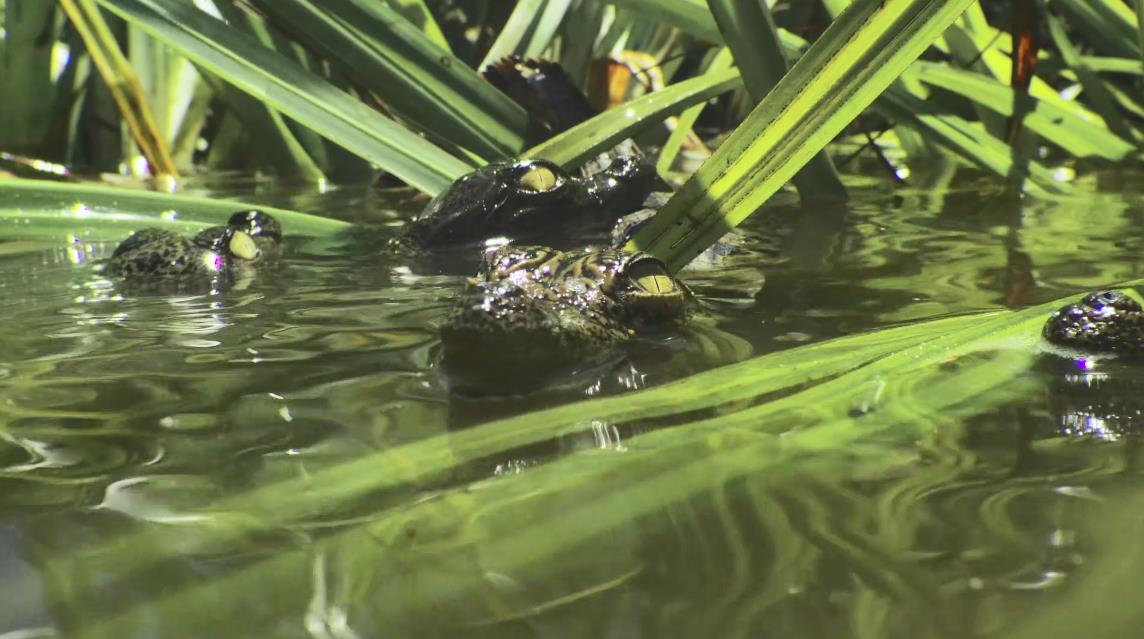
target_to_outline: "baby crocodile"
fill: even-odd
[[[560,248],[571,248],[596,235],[603,235],[622,217],[641,208],[648,195],[663,186],[652,164],[634,156],[621,156],[613,159],[606,168],[588,177],[573,176],[551,161],[530,159],[489,164],[460,178],[433,200],[408,226],[405,239],[424,249],[457,245],[479,246],[497,238],[524,242],[540,242]]]
[[[103,267],[106,274],[122,278],[130,283],[173,282],[190,284],[229,281],[245,265],[271,257],[276,253],[282,237],[281,227],[273,217],[260,210],[238,211],[230,217],[226,226],[217,226],[206,229],[189,239],[168,230],[153,228],[140,229],[121,242]]]
[[[1050,415],[1059,434],[1070,436],[1111,440],[1142,437],[1144,432],[1144,387],[1139,368],[1139,360],[1144,354],[1144,308],[1132,298],[1114,290],[1087,294],[1080,302],[1068,305],[1053,313],[1044,326],[1043,335],[1047,341],[1065,350],[1040,359],[1038,366],[1048,375]]]
[[[687,293],[683,285],[672,277],[662,262],[648,254],[611,248],[591,248],[563,251],[548,247],[506,245],[485,254],[477,276],[471,279],[441,330],[444,368],[458,388],[471,392],[502,391],[507,388],[521,394],[545,385],[553,376],[597,364],[615,354],[622,344],[653,329],[678,324],[684,319]]]
[[[545,159],[523,159],[492,163],[458,179],[435,199],[409,224],[403,241],[422,249],[481,246],[508,241],[535,243],[565,249],[603,240],[619,219],[644,207],[646,201],[654,192],[671,190],[659,177],[653,164],[630,139],[572,173]],[[522,106],[540,130],[538,141],[587,120],[596,113],[584,95],[557,63],[509,57],[489,66],[484,72],[485,78]]]
[[[1124,294],[1114,291],[1089,293],[1078,303],[1065,306],[1052,314],[1044,326],[1042,334],[1046,340],[1055,345],[1097,354],[1124,355],[1144,355],[1144,310],[1138,302]]]

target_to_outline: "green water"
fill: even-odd
[[[7,327],[0,336],[0,637],[1135,637],[1140,626],[1141,488],[1134,420],[1144,374],[1129,365],[1115,370],[1115,382],[1074,384],[1060,368],[1036,366],[998,383],[997,401],[917,420],[935,424],[927,437],[856,436],[843,447],[757,467],[744,455],[715,475],[689,463],[718,448],[734,452],[738,434],[718,433],[718,444],[659,450],[668,422],[610,422],[585,410],[580,424],[551,439],[459,464],[481,422],[591,395],[636,389],[758,355],[883,327],[987,309],[1024,306],[1139,277],[1144,201],[1134,176],[1105,174],[1082,185],[1093,193],[1057,202],[1018,202],[980,174],[917,173],[910,188],[852,177],[849,206],[803,211],[789,194],[748,224],[739,251],[713,270],[685,273],[700,302],[692,343],[656,344],[592,383],[526,398],[476,401],[453,396],[435,369],[435,330],[464,278],[421,274],[382,249],[401,216],[369,189],[344,188],[323,194],[237,184],[207,190],[360,222],[367,230],[333,241],[293,240],[281,265],[240,288],[215,295],[143,295],[118,290],[92,267],[113,244],[64,244],[57,238],[0,243],[0,299]],[[760,425],[771,434],[807,428],[797,410],[781,423]],[[553,472],[569,490],[551,492]]]

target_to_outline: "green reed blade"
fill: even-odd
[[[709,42],[718,43],[722,41],[722,37],[708,6],[701,0],[614,0],[614,5],[630,10],[639,15],[651,17],[655,20],[668,24]]]
[[[877,100],[875,108],[887,114],[892,120],[909,124],[916,129],[925,133],[927,137],[953,151],[960,157],[1009,180],[1015,188],[1023,188],[1036,195],[1048,195],[1069,193],[1069,187],[1056,179],[1050,170],[1036,162],[1015,162],[1011,148],[998,138],[991,135],[979,124],[968,121],[960,117],[938,109],[930,103],[903,90],[892,87]]]
[[[253,4],[266,13],[272,23],[331,62],[357,86],[367,90],[399,119],[408,122],[440,143],[464,148],[487,160],[511,156],[520,150],[526,122],[524,110],[484,80],[456,56],[434,44],[417,28],[384,3],[360,0],[253,0]]]
[[[755,211],[869,104],[958,17],[971,0],[857,0],[841,14],[749,116],[671,200],[633,239],[629,246],[649,251],[662,259],[676,271]]]
[[[516,55],[527,58],[540,56],[551,43],[552,39],[568,11],[571,0],[518,0],[507,22],[485,56],[478,69],[482,69],[506,56]]]
[[[470,597],[483,581],[480,575],[467,576],[464,557],[478,550],[481,560],[473,569],[536,570],[551,568],[560,557],[576,557],[570,550],[704,491],[747,476],[777,481],[805,462],[851,469],[862,463],[870,472],[885,472],[901,463],[917,463],[913,445],[937,436],[957,418],[977,414],[1035,390],[1028,369],[1038,352],[1039,330],[1047,315],[1066,299],[1015,312],[995,312],[934,320],[800,347],[704,373],[665,386],[612,398],[593,400],[490,423],[388,449],[219,501],[183,532],[201,548],[225,547],[261,532],[301,529],[370,495],[388,495],[354,526],[348,522],[326,539],[350,539],[359,530],[373,539],[390,572],[398,563],[430,572],[433,565],[450,566],[451,584],[399,589],[391,594],[398,609],[438,606],[445,598]],[[583,450],[517,473],[427,493],[384,492],[388,489],[445,479],[443,471],[545,439],[584,424],[586,414],[603,423],[673,414],[701,415],[685,424],[650,431],[624,441],[622,450]],[[148,614],[177,615],[195,610],[200,597],[223,590],[238,592],[283,567],[279,552],[266,562],[256,562],[207,582],[193,582],[136,610]],[[99,550],[124,576],[147,567],[163,555],[136,551],[161,541],[166,531],[152,528]],[[92,625],[112,634],[138,620],[130,609]],[[906,456],[896,461],[887,442],[897,442]],[[704,406],[721,409],[705,415],[693,412]],[[771,394],[782,387],[794,391],[776,398]],[[56,555],[51,561],[65,563],[69,557]]]
[[[706,74],[671,85],[660,91],[649,93],[596,116],[522,153],[520,157],[542,157],[565,166],[576,166],[637,132],[660,121],[667,116],[678,113],[689,106],[699,103],[737,87],[741,81],[737,70],[729,69]]]
[[[1024,126],[1077,157],[1098,157],[1109,160],[1120,160],[1133,153],[1136,146],[1112,132],[1105,126],[1085,120],[1072,112],[1029,96],[1033,106],[1023,121]],[[1015,97],[1011,88],[989,77],[940,64],[920,61],[910,67],[908,73],[923,82],[961,95],[1001,115],[1011,116]]]
[[[428,39],[443,50],[449,51],[449,44],[441,29],[424,0],[387,0],[393,9],[399,13],[407,20],[423,31]]]
[[[258,208],[274,215],[282,224],[285,234],[292,236],[328,236],[352,227],[345,222],[283,209],[233,201],[113,187],[63,183],[40,180],[7,179],[0,182],[0,236],[64,241],[70,236],[83,241],[117,240],[144,226],[167,227],[177,231],[192,231],[226,222],[231,213],[240,210]]]
[[[436,194],[457,177],[471,170],[469,166],[298,65],[187,3],[176,0],[97,0],[106,8],[238,87],[352,152],[374,163],[410,184],[430,194]]]
[[[766,4],[757,0],[707,0],[725,41],[731,49],[745,85],[755,104],[765,98],[789,69],[774,21]],[[803,200],[822,198],[846,200],[846,192],[831,161],[824,151],[819,151],[792,179]]]
[[[676,127],[661,148],[656,165],[657,169],[661,175],[666,175],[673,165],[685,141],[706,105],[705,103],[700,103],[688,108],[680,114],[676,123]],[[733,65],[733,57],[729,48],[723,46],[713,57],[705,70],[706,73],[728,69]]]

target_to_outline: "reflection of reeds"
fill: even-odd
[[[145,580],[162,566],[174,542],[190,557],[238,549],[291,532],[321,540],[320,551],[353,557],[329,579],[349,580],[339,605],[362,614],[426,623],[444,609],[449,624],[480,624],[554,613],[609,589],[687,586],[656,575],[655,553],[669,551],[697,567],[684,578],[702,593],[703,619],[739,636],[786,605],[802,590],[856,571],[860,581],[852,621],[876,636],[886,601],[913,601],[930,611],[944,586],[915,565],[932,548],[920,531],[933,528],[921,505],[964,471],[973,460],[948,442],[959,437],[958,420],[1028,393],[1035,380],[1021,376],[1033,357],[1032,338],[1053,304],[1024,311],[948,318],[790,349],[649,390],[561,407],[420,440],[324,468],[312,464],[304,477],[273,483],[205,505],[173,526],[149,527],[109,546],[47,559],[61,568],[88,555],[114,564],[121,578]],[[193,614],[206,601],[228,600],[221,610],[236,614],[247,594],[300,580],[311,569],[309,552],[285,552],[119,610],[92,625],[113,635],[152,613],[169,620]],[[588,415],[613,423],[674,415],[699,416],[698,420],[636,435],[618,449],[588,449],[509,475],[458,486],[449,480],[474,462],[564,433]],[[298,598],[282,593],[283,605],[296,605]]]

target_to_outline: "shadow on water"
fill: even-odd
[[[369,237],[340,244],[294,242],[277,270],[220,295],[124,295],[89,267],[109,246],[81,253],[43,244],[0,253],[0,285],[10,326],[0,346],[0,636],[527,637],[996,637],[1121,636],[1141,620],[1124,574],[1138,574],[1138,427],[1140,371],[1126,362],[1086,371],[1027,355],[980,354],[983,362],[1020,371],[974,404],[940,416],[916,411],[900,397],[884,403],[914,417],[891,429],[892,411],[854,412],[845,442],[795,449],[826,418],[814,404],[773,411],[763,424],[745,421],[783,392],[659,421],[648,415],[617,419],[567,414],[568,433],[520,448],[506,429],[502,456],[472,460],[467,447],[490,418],[516,414],[520,429],[533,427],[528,411],[586,395],[585,386],[486,403],[450,396],[434,367],[435,329],[460,288],[460,277],[420,276],[371,248],[393,231],[393,217],[360,192],[348,191],[304,203],[313,210],[359,207],[347,216],[381,221]],[[1020,204],[1004,199],[997,184],[965,171],[947,173],[935,189],[896,189],[855,177],[850,205],[808,215],[788,198],[746,224],[737,246],[715,269],[685,271],[701,305],[689,351],[651,348],[608,372],[600,393],[650,386],[757,355],[917,320],[1044,301],[1138,276],[1140,194]]]

